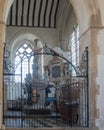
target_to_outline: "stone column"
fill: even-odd
[[[88,91],[89,95],[89,105],[88,103],[89,107],[89,127],[94,129],[95,130],[97,129],[95,121],[96,121],[97,117],[97,109],[96,102],[97,92],[98,90],[96,80],[98,71],[97,68],[97,58],[98,52],[97,39],[97,35],[99,32],[99,28],[95,27],[90,27],[81,35],[80,40],[80,53],[82,53],[85,47],[88,46],[88,52],[89,58],[88,62],[89,68],[89,74],[88,72],[89,78],[89,93]]]
[[[0,22],[0,129],[4,128],[3,127],[2,122],[3,122],[2,111],[3,113],[2,107],[3,109],[3,88],[2,90],[3,84],[3,53],[4,47],[3,49],[4,45],[4,40],[5,42],[4,38],[5,40],[5,27],[6,27],[5,23]],[[5,96],[5,95],[4,94],[4,96]]]
[[[35,43],[34,46],[34,54],[33,67],[33,78],[39,80],[39,55],[37,55],[38,51],[38,39],[35,39],[34,42]]]
[[[98,43],[98,47],[99,51],[97,58],[97,62],[98,66],[97,65],[98,70],[97,85],[98,85],[97,88],[98,88],[97,95],[97,108],[98,114],[96,122],[96,124],[99,128],[99,130],[104,130],[104,27],[101,27],[101,28],[97,36]]]

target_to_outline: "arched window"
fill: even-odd
[[[71,51],[70,55],[72,64],[76,67],[77,66],[79,66],[79,26],[77,26],[79,25],[75,26],[73,30],[71,35],[70,36],[69,44],[70,48],[70,53]],[[73,70],[72,71],[73,75],[75,75],[75,71],[72,67]]]
[[[27,74],[31,73],[32,75],[32,71],[33,59],[33,51],[32,47],[27,43],[29,42],[24,41],[21,46],[17,49],[15,57],[15,74],[21,74],[22,76],[22,81],[24,82],[25,77],[26,79],[26,74]]]

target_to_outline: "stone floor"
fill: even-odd
[[[12,111],[14,112],[10,112],[6,113],[4,120],[4,123],[6,127],[16,127],[21,128],[30,127],[34,128],[41,127],[67,127],[69,126],[67,121],[64,121],[60,116],[55,114],[51,115],[37,115],[33,116],[35,115],[30,115],[24,114],[20,112],[18,112]]]

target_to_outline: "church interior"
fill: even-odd
[[[104,67],[104,43],[103,45],[104,37],[104,12],[103,8],[104,0],[0,0],[0,48],[0,81],[1,79],[0,88],[0,130],[12,130],[16,129],[18,130],[22,129],[27,130],[41,129],[64,130],[104,130],[104,101],[103,103],[104,95]]]

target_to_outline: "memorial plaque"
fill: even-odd
[[[52,68],[52,78],[57,78],[61,77],[61,70],[60,66],[55,66],[53,67]]]

